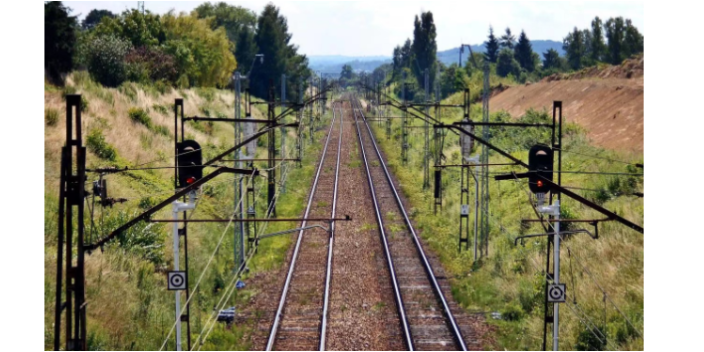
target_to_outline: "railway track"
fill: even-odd
[[[329,226],[329,233],[319,228],[299,231],[289,268],[265,350],[324,350],[326,333],[331,277],[331,272],[335,226],[333,221],[331,224],[319,223],[323,226]],[[333,117],[306,207],[304,217],[335,218],[342,137],[342,109],[337,115],[333,104]],[[303,228],[314,224],[303,221],[299,227]],[[337,143],[330,144],[331,139],[337,139]]]
[[[368,124],[363,114],[360,104],[355,97],[352,101],[352,108],[363,160],[372,197],[389,270],[406,347],[410,350],[468,350],[461,331],[454,317],[453,310],[447,300],[416,233],[410,221]]]

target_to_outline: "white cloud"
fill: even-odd
[[[488,1],[405,1],[361,0],[357,1],[274,1],[288,21],[289,28],[293,35],[293,41],[300,46],[300,52],[310,55],[390,55],[394,46],[400,44],[412,35],[414,16],[423,10],[433,12],[438,34],[437,39],[439,50],[445,50],[463,43],[477,44],[485,41],[489,25],[493,26],[497,34],[501,34],[508,25],[516,35],[523,29],[531,39],[542,39],[561,40],[573,27],[586,28],[596,15],[604,19],[615,16],[621,16],[632,19],[635,25],[644,33],[644,6],[642,2],[562,1],[518,1],[510,2]],[[84,16],[93,8],[106,9],[116,12],[135,7],[137,2],[65,2],[68,6]],[[146,1],[146,8],[156,13],[164,13],[171,9],[178,11],[190,11],[202,2]],[[267,1],[250,1],[229,2],[260,13]]]

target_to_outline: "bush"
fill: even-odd
[[[131,45],[128,41],[111,36],[98,36],[89,39],[83,51],[85,56],[84,60],[89,72],[94,79],[105,86],[112,87],[118,87],[126,78],[125,58],[127,54],[131,49]]]
[[[177,72],[173,56],[164,52],[161,48],[147,47],[132,48],[127,54],[125,59],[127,79],[131,81],[145,83],[156,82],[168,82],[173,83],[177,78]]]
[[[504,308],[501,313],[504,320],[511,321],[515,321],[520,320],[523,316],[524,312],[520,305],[519,305],[515,303],[508,303]]]
[[[115,149],[110,145],[106,142],[101,130],[99,129],[94,129],[89,132],[86,141],[87,148],[97,156],[102,159],[112,161],[116,161],[117,157],[117,153]]]
[[[139,123],[145,126],[149,129],[153,128],[152,127],[152,122],[146,111],[141,108],[133,107],[128,110],[128,115],[133,122]]]
[[[504,49],[499,52],[496,67],[496,74],[502,77],[506,77],[510,74],[513,74],[514,77],[520,77],[520,67],[519,63],[515,60],[514,55],[512,51],[508,49]]]
[[[51,108],[49,108],[45,110],[45,122],[47,126],[56,126],[58,123],[59,116],[59,112],[55,109]]]
[[[165,106],[157,104],[154,104],[152,107],[153,110],[164,115],[167,115],[169,112],[167,108]]]
[[[604,329],[601,327],[595,327],[593,330],[585,326],[584,330],[581,330],[578,336],[576,344],[575,349],[579,351],[602,351],[606,348],[607,338],[604,333]]]
[[[141,124],[148,128],[149,130],[161,135],[170,136],[169,129],[163,126],[159,125],[153,123],[151,118],[145,110],[137,107],[133,107],[128,110],[128,115],[133,122]]]

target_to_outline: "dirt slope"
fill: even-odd
[[[628,151],[643,151],[644,139],[644,98],[643,57],[632,60],[628,60],[620,66],[609,66],[601,68],[591,68],[569,75],[556,75],[550,76],[537,83],[511,87],[493,96],[490,101],[490,108],[492,112],[505,110],[514,116],[522,116],[528,108],[551,110],[553,100],[563,101],[564,117],[568,122],[575,122],[588,129],[588,135],[595,144],[607,148]]]

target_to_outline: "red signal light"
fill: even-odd
[[[196,178],[194,177],[188,177],[186,181],[189,185],[195,182],[196,180]]]
[[[538,188],[542,188],[543,186],[543,182],[540,180],[537,181],[537,186]]]

